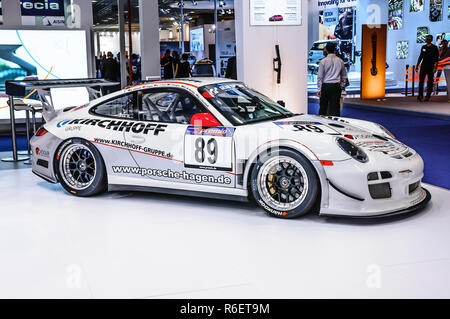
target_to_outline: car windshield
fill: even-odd
[[[232,83],[222,83],[204,86],[199,88],[200,93],[226,118],[235,126],[290,117],[295,114],[287,110],[271,100],[267,97],[255,91],[248,88],[244,84],[237,82]]]

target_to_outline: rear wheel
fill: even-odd
[[[269,215],[282,218],[295,218],[307,214],[313,207],[319,192],[318,179],[313,167],[311,163],[303,156],[291,150],[283,149],[263,155],[258,161],[253,168],[251,176],[251,188],[253,196],[257,202]]]
[[[77,196],[91,196],[105,191],[107,185],[105,167],[100,153],[91,143],[85,140],[74,138],[64,142],[58,151],[55,160],[55,168],[60,184],[69,192]]]

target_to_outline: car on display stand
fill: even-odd
[[[332,215],[362,217],[384,216],[408,212],[424,206],[430,199],[430,193],[421,186],[424,164],[418,153],[398,140],[385,128],[375,123],[354,119],[295,114],[240,82],[216,78],[191,78],[153,82],[131,87],[94,100],[85,105],[56,111],[53,105],[45,105],[46,124],[40,128],[31,141],[33,156],[32,170],[37,175],[52,183],[60,183],[67,192],[76,196],[92,196],[107,191],[131,190],[148,191],[243,201],[254,201],[271,216],[283,218],[295,218],[317,210],[320,215]]]

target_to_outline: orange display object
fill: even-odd
[[[379,25],[362,25],[362,45],[361,68],[361,99],[376,99],[385,97],[385,85],[386,63],[386,50],[387,28],[387,24],[383,24]]]

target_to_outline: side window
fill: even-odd
[[[186,93],[169,91],[152,91],[150,92],[143,92],[141,101],[141,106],[139,114],[139,119],[142,120],[173,123],[189,124],[191,119],[194,114],[199,113],[206,112],[203,106],[193,97]]]
[[[135,97],[134,93],[123,95],[115,99],[106,102],[102,104],[95,107],[93,111],[95,114],[113,117],[134,119],[134,113]]]

